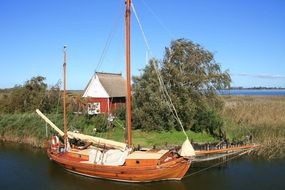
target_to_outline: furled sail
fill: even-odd
[[[103,145],[107,147],[119,149],[121,150],[125,150],[127,146],[125,143],[115,141],[102,138],[92,136],[79,133],[75,133],[75,132],[68,131],[68,137],[70,138],[74,138],[82,140],[88,142],[90,142],[97,145]]]
[[[126,149],[127,145],[124,143],[111,140],[109,140],[101,138],[88,135],[86,135],[79,133],[72,132],[68,131],[67,133],[69,138],[73,139],[74,138],[78,139],[98,145],[103,145],[110,148],[116,148],[124,151]],[[64,136],[64,133],[51,121],[39,110],[37,109],[36,111],[40,117],[41,116],[55,131],[57,131],[59,135]]]
[[[182,145],[182,146],[178,153],[182,156],[185,157],[190,157],[195,156],[195,151],[188,138],[187,138]]]

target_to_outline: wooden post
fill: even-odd
[[[130,55],[130,16],[131,12],[130,8],[131,4],[131,0],[126,0],[126,8],[125,19],[126,27],[125,25],[126,35],[126,66],[127,84],[127,128],[128,134],[127,138],[128,146],[131,147],[132,145],[132,136],[131,131],[132,127],[131,118],[131,78]]]
[[[67,142],[68,138],[67,133],[67,128],[66,113],[66,46],[67,48],[66,44],[64,47],[64,62],[63,66],[64,72],[64,84],[63,99],[63,111],[64,117],[63,115],[64,119],[64,146],[66,151],[67,147]]]

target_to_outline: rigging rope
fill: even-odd
[[[179,124],[182,130],[182,131],[186,137],[186,139],[189,139],[187,134],[179,117],[176,109],[169,94],[165,85],[159,69],[156,63],[152,62],[153,65],[155,69],[159,83],[165,99],[168,104],[169,107],[175,118]],[[148,51],[151,56],[152,54],[149,43],[147,39],[141,23],[136,11],[136,10],[134,5],[132,1],[131,6],[133,11],[136,19],[137,21],[143,37],[147,50]]]
[[[170,37],[174,39],[174,36],[170,29],[167,27],[166,26],[161,20],[151,7],[147,4],[145,0],[141,0],[145,6],[157,21],[161,26],[168,34]]]
[[[107,40],[104,47],[98,62],[96,68],[94,72],[94,74],[99,70],[102,64],[108,49],[109,49],[110,44],[114,35],[113,29],[108,36]]]
[[[110,32],[108,36],[104,47],[98,62],[94,72],[94,74],[99,70],[109,49],[111,43],[115,34],[116,30],[117,29],[118,29],[119,20],[121,12],[120,12],[116,18],[113,24]]]
[[[59,87],[58,92],[58,97],[56,109],[56,118],[58,115],[59,109],[58,111],[59,107],[59,106],[61,98],[61,80],[59,79],[57,83],[58,85],[58,89]]]

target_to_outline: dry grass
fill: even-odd
[[[239,137],[246,134],[253,134],[255,141],[261,144],[261,147],[258,153],[266,156],[269,158],[279,157],[285,155],[285,97],[283,96],[279,97],[275,96],[224,96],[225,102],[225,107],[222,113],[227,122],[225,129],[230,136]]]
[[[6,134],[4,138],[4,136],[0,136],[0,141],[9,142],[15,142],[21,144],[27,144],[33,146],[31,147],[41,148],[45,148],[46,146],[46,141],[41,139],[40,139],[30,136],[19,137],[19,136],[12,134]]]
[[[223,114],[225,117],[230,119],[238,123],[242,123],[251,125],[255,126],[266,125],[276,126],[285,125],[285,96],[280,97],[266,96],[268,97],[262,96],[232,96],[230,97],[225,97],[226,102],[225,107]]]

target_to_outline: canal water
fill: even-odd
[[[62,190],[90,190],[94,189],[101,190],[144,190],[148,189],[153,190],[193,190],[200,189],[205,190],[209,189],[214,190],[228,190],[237,189],[248,190],[246,189],[257,190],[268,189],[281,190],[285,190],[285,159],[281,160],[267,161],[260,158],[255,158],[248,156],[244,156],[229,162],[219,167],[215,167],[191,176],[196,171],[202,169],[198,167],[190,168],[189,176],[181,181],[168,181],[139,184],[134,184],[115,182],[85,177],[70,173],[49,160],[46,155],[45,151],[33,148],[29,146],[6,143],[1,142],[0,145],[0,189],[19,190],[17,189]]]

